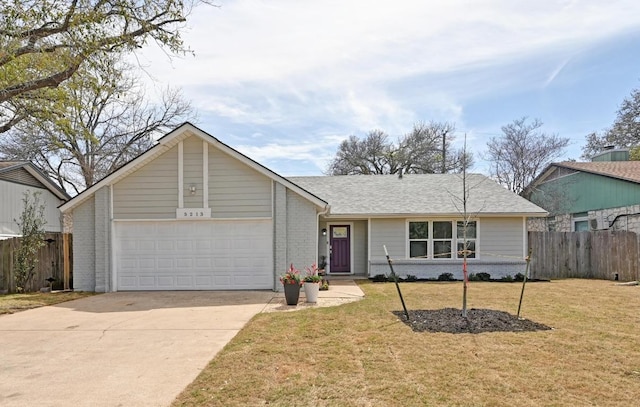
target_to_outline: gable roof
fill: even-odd
[[[426,215],[447,216],[460,216],[462,212],[462,176],[458,174],[408,174],[400,178],[396,175],[359,175],[304,177],[288,177],[291,181],[325,199],[331,204],[331,216],[422,216]],[[478,174],[467,174],[467,188],[469,192],[467,201],[467,213],[472,214],[484,215],[535,216],[547,216],[547,211],[506,189],[484,175]]]
[[[640,161],[616,161],[612,162],[563,162],[550,164],[559,167],[571,169],[580,171],[619,179],[637,183],[640,183]]]
[[[76,207],[91,197],[96,191],[105,186],[114,184],[150,162],[175,146],[181,141],[191,136],[195,136],[201,138],[225,153],[231,156],[271,179],[284,185],[321,208],[327,207],[327,202],[315,195],[293,183],[234,149],[223,143],[214,137],[189,122],[185,122],[159,139],[155,145],[91,186],[60,207],[61,212],[66,212]]]
[[[0,161],[0,179],[6,181],[26,184],[34,187],[45,188],[62,200],[67,201],[71,198],[66,192],[52,181],[34,165],[30,162],[26,161]],[[16,174],[19,171],[23,171],[26,172],[27,178]]]
[[[551,163],[522,191],[526,197],[538,185],[544,182],[549,178],[553,176],[555,171],[560,170],[568,170],[574,172],[578,171],[626,181],[636,183],[640,183],[640,161],[615,161],[607,162],[603,161],[593,162],[575,162],[567,161],[565,162]],[[570,174],[561,174],[565,176]]]

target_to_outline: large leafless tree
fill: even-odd
[[[527,117],[515,120],[511,123],[502,127],[503,136],[497,137],[492,137],[487,144],[486,160],[491,163],[490,172],[492,177],[498,182],[510,190],[519,194],[545,167],[556,159],[562,156],[569,142],[568,138],[561,137],[556,134],[545,133],[540,130],[543,124],[540,120],[536,119],[528,124]]]
[[[398,138],[397,144],[393,142],[386,132],[379,130],[372,130],[362,139],[352,135],[341,143],[334,159],[330,162],[327,173],[331,175],[381,174],[394,174],[401,170],[406,173],[437,173],[460,172],[465,162],[468,168],[473,164],[471,155],[464,157],[464,150],[452,148],[455,128],[454,124],[437,122],[423,123],[414,124],[412,131]]]
[[[611,128],[607,129],[600,133],[594,132],[586,136],[586,143],[582,150],[582,158],[586,160],[598,153],[603,151],[604,147],[609,146],[620,147],[627,147],[632,149],[632,158],[640,159],[639,153],[640,147],[640,89],[633,89],[629,96],[624,99],[617,112],[615,120]]]
[[[165,88],[158,103],[149,102],[132,67],[122,62],[117,62],[117,55],[111,55],[103,59],[100,64],[86,65],[80,68],[79,74],[62,84],[61,88],[68,95],[63,105],[57,100],[39,103],[42,108],[55,113],[48,120],[37,116],[31,116],[17,124],[0,139],[0,156],[6,159],[22,159],[34,162],[62,187],[73,193],[78,193],[118,167],[147,149],[152,145],[155,136],[166,132],[187,120],[193,119],[194,115],[189,103],[183,100],[179,90]]]

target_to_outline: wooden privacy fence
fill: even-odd
[[[39,291],[40,288],[49,286],[48,278],[52,277],[56,280],[53,283],[53,289],[69,289],[72,285],[72,241],[71,234],[48,232],[44,236],[45,243],[38,253],[38,257],[39,261],[34,275],[26,291]],[[21,242],[21,238],[10,238],[12,239],[0,240],[0,291],[15,292],[14,269],[15,253]]]
[[[613,280],[617,273],[619,281],[632,281],[640,279],[639,269],[640,265],[639,253],[640,245],[639,237],[636,233],[625,231],[596,231],[594,232],[529,232],[529,245],[532,250],[531,269],[531,277],[551,279],[558,278],[588,278]]]

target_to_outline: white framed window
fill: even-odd
[[[453,227],[451,221],[432,221],[433,229],[433,258],[452,258]]]
[[[465,249],[464,240],[464,236],[465,222],[457,220],[428,220],[416,219],[407,221],[407,241],[408,257],[411,259],[442,259],[463,258]],[[478,236],[477,228],[478,226],[478,221],[468,221],[466,225],[467,233],[467,242],[466,246],[467,254],[467,258],[477,258]]]
[[[589,231],[590,229],[589,225],[588,212],[584,212],[580,213],[576,213],[572,215],[572,231]]]
[[[465,229],[465,221],[457,221],[457,227],[456,231],[457,239],[457,258],[464,258],[464,251],[467,250],[467,258],[475,258],[476,256],[477,225],[476,221],[470,221],[466,222],[466,248],[465,245],[465,237],[464,233]]]
[[[415,222],[409,222],[409,258],[428,258],[429,254],[429,222],[425,221],[419,221]]]

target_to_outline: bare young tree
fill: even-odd
[[[138,0],[0,0],[0,133],[4,133],[26,118],[43,112],[38,101],[64,98],[65,94],[56,87],[76,74],[80,67],[96,57],[133,50],[140,47],[151,39],[175,54],[188,51],[179,35],[190,9],[197,3],[208,3],[208,0]]]
[[[490,174],[499,183],[518,194],[549,164],[562,155],[569,142],[569,138],[563,138],[555,134],[544,133],[539,130],[543,124],[540,120],[536,119],[527,124],[527,117],[515,120],[502,128],[503,135],[499,137],[493,137],[487,144],[486,160],[491,163]]]
[[[390,141],[388,134],[380,130],[370,131],[364,139],[360,139],[355,136],[351,136],[342,142],[327,171],[328,175],[385,174],[395,174],[401,169],[406,173],[443,173],[460,171],[465,162],[469,168],[472,164],[471,154],[463,158],[464,153],[451,147],[455,129],[454,124],[431,122],[427,124],[420,122],[413,125],[412,131],[398,139],[397,143]]]
[[[8,159],[31,160],[63,188],[78,193],[150,147],[154,141],[152,136],[163,133],[194,117],[190,104],[183,100],[179,91],[167,88],[163,93],[161,103],[153,104],[148,102],[132,67],[122,62],[117,62],[117,56],[111,55],[96,63],[81,67],[79,73],[61,86],[69,97],[64,104],[57,100],[41,103],[41,108],[56,113],[48,119],[32,116],[19,123],[0,140],[0,155]]]

